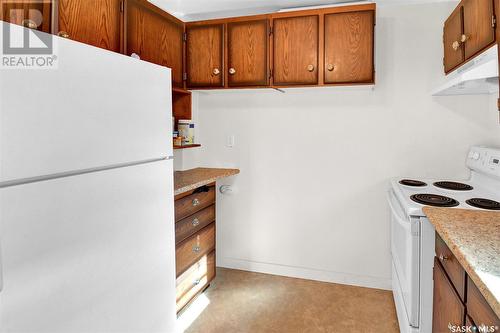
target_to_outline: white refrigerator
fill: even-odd
[[[101,332],[173,332],[175,323],[175,257],[174,238],[171,85],[170,69],[57,37],[58,68],[49,70],[0,70],[0,332],[94,333]],[[24,29],[13,25],[11,29]]]

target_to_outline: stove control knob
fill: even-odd
[[[480,155],[478,152],[474,152],[473,156],[472,157],[473,159],[477,161],[478,159],[479,161]]]

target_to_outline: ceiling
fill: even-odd
[[[332,5],[345,3],[366,2],[376,2],[381,5],[388,4],[405,4],[424,3],[446,1],[458,1],[456,0],[381,0],[371,1],[349,0],[148,0],[152,3],[183,20],[184,21],[189,21],[247,15],[251,15],[274,12],[282,9],[313,6]]]

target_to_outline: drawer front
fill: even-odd
[[[178,276],[184,272],[193,264],[204,255],[215,249],[215,224],[214,222],[197,233],[178,245],[176,251],[176,271]]]
[[[215,205],[212,205],[186,218],[181,220],[175,224],[176,240],[176,244],[177,244],[196,233],[211,223],[215,221]]]
[[[465,271],[451,251],[439,235],[436,232],[436,237],[435,248],[436,256],[453,284],[454,287],[458,293],[463,303],[465,303],[465,283],[466,275]]]
[[[190,195],[175,201],[175,220],[178,221],[191,215],[215,203],[215,186],[209,187],[204,187],[195,191],[201,191],[198,193],[194,193]],[[207,191],[203,191],[204,188]]]
[[[212,281],[215,276],[215,250],[210,253],[205,255],[180,276],[177,278],[176,287],[176,292],[177,312],[179,312],[188,302],[208,285]]]
[[[500,319],[496,315],[487,302],[477,287],[472,280],[468,276],[467,289],[467,310],[468,314],[472,319],[475,324],[480,327],[484,325],[487,327],[494,326],[500,327]]]

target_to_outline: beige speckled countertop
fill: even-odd
[[[207,168],[197,168],[184,171],[174,171],[174,195],[181,194],[195,189],[202,186],[207,185],[216,181],[219,179],[239,174],[240,170],[236,169],[229,169]]]
[[[424,207],[424,212],[437,231],[483,295],[496,314],[500,317],[500,212],[444,208],[430,207]]]

